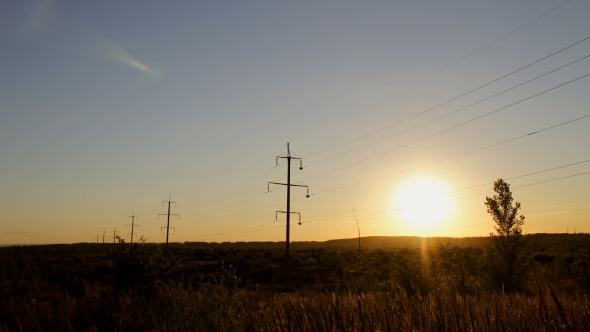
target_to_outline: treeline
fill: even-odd
[[[489,241],[489,237],[465,237],[461,238],[449,237],[428,237],[406,236],[373,236],[369,237],[361,237],[361,249],[374,250],[378,249],[387,250],[414,249],[432,249],[448,245],[451,247],[466,248],[471,247],[478,248],[482,248],[488,245]],[[543,233],[539,234],[528,234],[523,236],[528,243],[535,245],[564,245],[573,243],[590,245],[590,234],[585,233],[569,234],[554,234]],[[192,242],[176,243],[175,246],[182,245],[195,248],[244,249],[281,249],[285,247],[285,242],[280,241],[274,242],[247,242],[239,241],[237,242]],[[339,239],[324,241],[301,241],[291,242],[291,247],[295,249],[351,249],[358,248],[358,238],[351,238],[347,239]]]

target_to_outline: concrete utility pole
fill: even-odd
[[[169,201],[163,201],[163,207],[165,203],[168,203],[168,210],[167,214],[158,214],[158,218],[162,215],[167,215],[167,226],[165,227],[161,227],[161,229],[165,228],[167,229],[166,238],[166,243],[165,252],[167,255],[168,249],[169,236],[170,224],[170,216],[177,216],[180,220],[180,218],[179,214],[171,214],[170,212],[171,208],[171,204],[174,203],[176,208],[176,202],[171,201],[171,194],[169,197]],[[171,228],[174,230],[175,232],[175,228]]]
[[[306,197],[309,198],[309,187],[306,185],[297,185],[291,184],[291,160],[296,159],[300,160],[300,170],[303,170],[302,162],[301,158],[291,156],[290,151],[289,143],[287,143],[287,156],[276,156],[276,164],[278,167],[278,158],[287,159],[287,183],[269,182],[267,192],[270,191],[270,184],[282,185],[287,186],[287,204],[286,211],[276,211],[282,213],[286,213],[286,258],[285,256],[286,264],[286,277],[285,286],[286,290],[289,290],[290,278],[289,262],[290,240],[290,217],[291,213],[290,202],[290,190],[291,186],[303,187],[307,188],[307,193]]]
[[[132,216],[127,217],[132,219],[132,223],[131,224],[126,224],[125,227],[127,227],[129,225],[131,226],[131,244],[133,243],[134,227],[135,226],[140,227],[140,225],[135,225],[134,223],[135,219],[138,219],[138,216],[135,216],[133,211],[133,213]]]

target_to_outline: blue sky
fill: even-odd
[[[584,78],[515,106],[417,143],[412,142],[589,73],[589,58],[475,106],[429,124],[422,124],[590,54],[590,41],[586,41],[489,86],[408,121],[334,149],[323,151],[439,104],[590,36],[590,2],[574,0],[441,72],[437,72],[557,6],[564,1],[301,1],[283,2],[261,1],[116,1],[80,2],[61,0],[22,1],[10,0],[0,3],[0,210],[0,243],[45,243],[91,241],[101,231],[123,230],[132,211],[141,217],[139,234],[154,242],[162,241],[161,201],[171,196],[177,202],[174,241],[219,241],[282,240],[285,222],[273,223],[276,210],[284,207],[284,190],[280,187],[265,195],[267,182],[285,178],[285,165],[273,169],[275,156],[284,152],[287,141],[308,167],[292,174],[294,179],[309,184],[312,198],[293,200],[293,207],[302,213],[304,225],[294,230],[293,240],[322,240],[355,236],[350,210],[382,205],[358,215],[365,235],[423,235],[484,236],[493,229],[482,202],[491,185],[453,193],[453,214],[435,230],[420,229],[403,218],[392,206],[399,188],[416,177],[430,177],[442,183],[451,191],[589,159],[588,120],[581,120],[550,131],[400,175],[320,194],[325,191],[380,177],[433,162],[586,115],[589,111],[588,79]],[[589,175],[513,189],[527,217],[524,232],[590,231]],[[514,180],[514,187],[590,171],[590,162]],[[409,142],[406,148],[372,158]],[[305,194],[294,188],[294,199]],[[422,127],[386,139],[415,126]],[[356,149],[360,149],[326,161],[320,161]]]

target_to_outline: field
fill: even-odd
[[[487,238],[456,239],[386,238],[363,238],[361,252],[354,248],[356,239],[311,243],[294,243],[291,255],[291,288],[285,292],[284,252],[280,243],[194,243],[172,244],[167,255],[160,244],[86,244],[8,247],[0,249],[0,331],[305,331],[586,331],[590,330],[590,236],[583,234],[527,235],[526,260],[527,272],[520,289],[509,292],[494,281],[494,271],[488,267]]]

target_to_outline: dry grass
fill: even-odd
[[[0,331],[284,331],[590,331],[590,305],[587,297],[557,296],[550,288],[540,289],[537,296],[528,296],[497,294],[479,294],[462,296],[430,294],[426,296],[407,296],[397,292],[360,294],[307,293],[281,293],[246,291],[235,291],[213,286],[207,286],[196,290],[179,287],[168,287],[160,290],[149,299],[133,293],[110,294],[100,289],[88,289],[85,296],[75,297],[63,293],[47,294],[38,298],[24,298],[0,299],[0,315],[5,323],[0,325]]]

